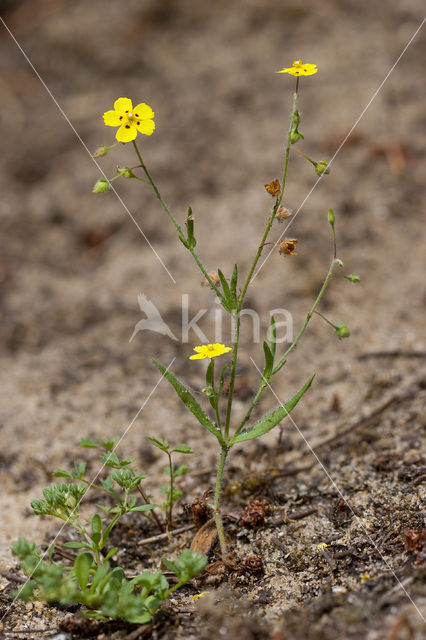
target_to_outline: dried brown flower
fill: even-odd
[[[274,179],[268,184],[264,185],[267,192],[272,196],[277,196],[280,194],[281,188],[280,183],[278,179]]]
[[[292,216],[293,212],[292,210],[280,205],[276,214],[276,219],[280,222],[282,222]]]
[[[270,506],[268,500],[264,499],[255,499],[242,511],[240,519],[238,523],[240,527],[254,528],[258,528],[264,525],[266,516],[269,512]]]
[[[208,489],[203,493],[201,497],[197,497],[191,504],[185,506],[185,511],[191,514],[195,526],[198,529],[206,522],[212,517],[213,511],[207,503],[208,499],[212,493],[212,489]]]
[[[295,239],[285,239],[284,241],[280,243],[279,249],[279,253],[281,254],[290,255],[296,255],[295,252],[296,246],[299,240]]]
[[[209,276],[211,280],[216,287],[219,287],[220,285],[220,279],[217,273],[210,273]],[[212,287],[207,279],[205,279],[201,282],[201,286],[205,287],[208,286]]]

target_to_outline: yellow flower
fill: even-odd
[[[317,545],[317,550],[319,550],[324,549],[328,547],[328,544],[324,543],[321,543]]]
[[[219,343],[210,344],[194,347],[195,355],[190,356],[190,359],[198,359],[213,358],[221,355],[230,351],[231,351],[231,347],[227,347],[223,344]]]
[[[293,62],[292,67],[282,69],[276,73],[288,73],[294,76],[306,76],[315,74],[318,70],[315,64],[308,63],[304,63],[303,64],[301,60],[297,60]]]
[[[146,135],[151,135],[155,129],[154,116],[153,110],[146,103],[140,103],[133,108],[132,101],[128,98],[117,98],[114,104],[114,110],[109,110],[103,114],[104,122],[106,126],[119,126],[116,136],[117,141],[125,143],[131,141],[136,138],[138,131]]]

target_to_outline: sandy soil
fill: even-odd
[[[105,129],[100,116],[120,94],[148,102],[156,113],[157,132],[143,142],[143,157],[181,223],[190,204],[195,214],[199,253],[211,272],[221,268],[228,277],[235,261],[246,274],[272,204],[262,185],[280,175],[293,86],[289,77],[273,73],[298,57],[316,63],[321,72],[301,83],[300,100],[305,151],[316,159],[332,157],[371,99],[375,98],[332,163],[332,173],[316,186],[312,167],[293,154],[285,203],[298,213],[287,234],[300,240],[295,258],[272,253],[252,285],[246,304],[260,314],[265,333],[270,309],[285,308],[292,312],[295,330],[301,325],[328,268],[333,251],[325,213],[332,206],[337,216],[338,255],[345,262],[344,273],[358,272],[362,282],[357,286],[335,277],[321,308],[331,319],[350,325],[351,339],[339,342],[319,317],[314,319],[301,345],[273,386],[279,399],[287,399],[316,370],[314,386],[289,421],[263,439],[235,451],[228,468],[225,510],[236,517],[253,497],[268,497],[272,509],[265,526],[254,532],[230,526],[237,553],[261,555],[265,567],[262,577],[231,580],[232,596],[220,589],[194,604],[194,588],[178,596],[152,636],[210,638],[218,629],[224,638],[421,638],[425,612],[424,551],[409,552],[404,530],[424,530],[424,350],[424,162],[425,120],[421,78],[425,31],[419,33],[376,96],[375,92],[420,24],[423,10],[419,0],[374,4],[363,0],[287,2],[253,0],[198,3],[188,0],[114,3],[55,0],[4,2],[2,16],[53,95],[49,95],[4,27],[1,32],[1,230],[0,243],[1,327],[0,567],[16,572],[9,543],[22,533],[43,545],[56,534],[55,522],[34,517],[28,505],[51,480],[52,468],[70,466],[80,454],[76,445],[82,436],[122,435],[160,378],[148,359],[152,356],[168,365],[194,389],[203,385],[203,366],[187,360],[199,338],[191,332],[188,345],[150,331],[128,340],[141,316],[136,297],[141,291],[152,300],[175,335],[181,336],[181,294],[188,294],[191,318],[202,307],[210,310],[199,326],[213,340],[215,303],[148,187],[130,180],[114,183],[125,207],[113,193],[96,196],[90,190],[100,173],[87,151],[113,142],[113,130]],[[125,435],[119,452],[135,456],[149,476],[151,491],[158,497],[163,459],[151,453],[145,436],[154,434],[190,444],[197,452],[190,463],[192,471],[206,470],[205,475],[189,475],[182,485],[187,503],[213,484],[216,454],[208,435],[198,428],[163,380]],[[0,612],[5,630],[56,627],[64,613],[37,605],[11,604],[11,583],[0,577]],[[250,321],[245,321],[235,420],[245,409],[244,391],[255,387],[257,375],[249,356],[261,363],[262,346],[252,344]],[[158,564],[161,557],[192,541],[190,533],[169,545],[143,549],[128,561],[133,571]],[[98,161],[108,176],[114,175],[116,164],[136,164],[128,144]],[[327,445],[325,439],[357,424],[347,436]],[[266,393],[255,416],[277,403]],[[286,477],[281,472],[299,465],[309,469]],[[312,512],[298,521],[290,518],[302,508]],[[275,241],[284,228],[276,225],[271,236]],[[109,637],[126,637],[127,628]],[[261,476],[257,484],[246,479]]]

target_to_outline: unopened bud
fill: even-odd
[[[127,178],[134,178],[136,177],[131,168],[127,167],[117,167],[117,173],[119,173],[122,177]]]
[[[335,329],[335,333],[339,339],[348,338],[350,335],[350,331],[348,327],[347,327],[342,323],[340,323]]]
[[[293,144],[297,143],[300,139],[304,139],[304,136],[296,129],[297,130],[293,130],[290,136],[290,143]]]
[[[102,178],[101,178],[96,181],[96,182],[93,188],[92,192],[98,194],[98,193],[102,193],[109,190],[110,188],[110,181],[106,179]]]
[[[346,279],[353,283],[358,283],[360,282],[360,278],[358,275],[354,274],[352,274],[344,276]]]
[[[332,209],[330,209],[328,213],[328,222],[333,226],[335,222],[335,215]]]
[[[329,174],[330,172],[327,161],[323,160],[320,161],[315,163],[315,171],[318,176],[321,176],[325,174]]]
[[[109,147],[103,146],[103,145],[98,147],[92,157],[95,158],[101,157],[107,155],[108,151],[109,151]]]

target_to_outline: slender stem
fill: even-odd
[[[168,530],[172,530],[172,518],[173,502],[174,480],[174,473],[171,455],[169,451],[166,451],[169,460],[170,478],[170,483],[169,504],[167,516],[167,524]]]
[[[225,440],[228,440],[233,399],[235,382],[237,362],[239,341],[240,319],[239,311],[232,314],[233,324],[233,353],[231,369],[230,384],[228,394],[228,398],[225,427]]]
[[[283,198],[286,181],[289,157],[291,145],[291,134],[293,129],[294,119],[294,114],[296,110],[296,106],[298,95],[296,92],[293,97],[293,107],[290,121],[290,125],[288,133],[287,144],[285,152],[285,156],[283,172],[281,183],[281,190],[274,207],[259,245],[257,252],[243,288],[243,290],[239,300],[239,305],[238,309],[241,310],[244,299],[249,285],[263,250],[263,247],[267,239],[277,212]]]
[[[272,371],[272,375],[276,373],[283,365],[288,355],[294,350],[305,331],[309,323],[311,318],[315,311],[320,301],[323,296],[326,289],[332,276],[334,268],[336,264],[336,260],[333,258],[329,269],[326,277],[318,295],[306,318],[305,322],[296,338],[280,359],[279,361]]]
[[[224,560],[228,552],[220,509],[220,500],[222,476],[229,449],[226,447],[222,447],[222,449],[219,461],[217,475],[214,499],[214,515],[222,556]]]
[[[264,389],[267,385],[267,383],[263,382],[261,382],[260,386],[246,414],[237,430],[234,435],[234,437],[239,434],[241,430],[242,430],[249,419],[254,408],[259,400],[262,393]]]
[[[211,373],[212,377],[212,389],[214,394],[215,402],[215,410],[217,423],[217,427],[221,430],[221,423],[219,409],[219,397],[215,390],[214,369],[214,360],[212,357],[211,361],[212,365],[212,369]]]
[[[139,150],[135,141],[133,141],[134,148],[141,166],[159,201],[162,207],[177,230],[180,237],[185,238],[183,230],[169,209],[162,197],[146,166],[143,161]],[[223,297],[217,286],[213,282],[200,260],[193,247],[187,247],[197,265],[213,290],[221,301]]]
[[[337,328],[336,325],[335,325],[329,320],[321,313],[319,311],[315,310],[314,313],[321,317],[322,319],[332,327],[335,329]]]
[[[155,510],[152,510],[152,517],[161,533],[164,533],[164,528],[158,516],[155,512]],[[148,497],[145,492],[139,484],[137,488],[139,492],[146,504],[150,504]],[[151,517],[146,513],[146,517],[151,521]]]

